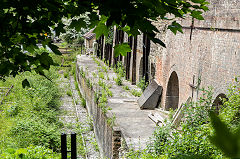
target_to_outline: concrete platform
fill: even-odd
[[[136,149],[141,148],[145,148],[148,140],[152,135],[156,126],[152,120],[147,117],[150,112],[156,112],[156,110],[141,110],[137,103],[138,97],[133,96],[130,91],[123,90],[123,86],[117,86],[113,78],[117,77],[116,73],[115,73],[110,69],[107,74],[105,73],[106,77],[108,75],[111,80],[104,80],[105,83],[112,85],[111,90],[114,96],[108,98],[108,105],[112,108],[111,112],[116,115],[116,122],[115,120],[116,125],[120,128],[123,139],[125,140],[128,148],[132,148]],[[101,67],[97,65],[94,61],[90,56],[83,55],[77,57],[77,62],[79,67],[83,68],[87,73],[86,77],[92,81],[94,87],[96,86],[98,81],[98,77],[93,77],[92,72],[97,74],[101,69]],[[133,85],[128,81],[124,80],[123,84],[129,86],[130,89],[140,90],[139,88]],[[102,61],[100,65],[105,65]]]

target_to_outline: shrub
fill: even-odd
[[[1,159],[2,158],[9,159],[15,158],[13,159],[49,159],[47,158],[55,159],[59,159],[61,158],[60,154],[54,153],[53,151],[42,146],[30,146],[26,148],[14,149],[8,149],[2,154],[0,154]]]
[[[141,79],[137,84],[138,87],[143,91],[146,89],[149,83],[147,82],[145,82],[145,77]]]
[[[208,111],[211,110],[212,96],[212,92],[210,88],[210,90],[202,89],[202,97],[196,102],[192,102],[188,105],[185,105],[184,118],[181,123],[181,130],[170,128],[173,127],[169,123],[165,126],[160,128],[160,127],[156,130],[153,137],[152,142],[149,146],[149,149],[153,152],[158,155],[166,155],[171,158],[216,158],[222,155],[208,140],[208,135],[210,134],[209,123]]]
[[[13,78],[14,77],[8,77],[5,82],[0,82],[0,86],[5,86],[14,85],[13,89],[6,99],[1,108],[0,115],[0,123],[5,123],[8,125],[0,124],[0,149],[7,149],[10,147],[16,149],[29,147],[31,145],[35,146],[40,145],[54,150],[58,150],[60,145],[59,137],[60,129],[62,126],[62,124],[57,117],[59,112],[61,92],[56,83],[58,77],[57,70],[53,67],[51,67],[50,70],[45,72],[46,78],[35,73],[26,72]],[[22,83],[23,79],[29,79],[30,87],[23,88]]]
[[[123,89],[125,90],[129,90],[129,87],[128,86],[124,86]]]
[[[120,86],[122,85],[122,77],[121,76],[117,76],[117,77],[118,78],[114,79],[117,85]]]
[[[71,97],[72,95],[72,94],[71,90],[67,90],[67,93],[66,94]]]
[[[132,90],[131,91],[132,95],[139,97],[142,95],[142,92],[138,91],[134,89]]]

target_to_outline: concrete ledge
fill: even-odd
[[[110,89],[113,93],[113,97],[108,97],[108,106],[112,108],[105,115],[97,104],[95,100],[95,94],[99,92],[101,89],[98,85],[97,78],[92,77],[92,72],[98,73],[98,65],[94,62],[92,58],[85,55],[77,56],[76,74],[80,90],[86,101],[88,113],[92,116],[94,125],[94,131],[103,157],[112,158],[119,158],[119,152],[121,145],[122,141],[126,141],[126,147],[129,148],[139,149],[140,148],[145,148],[147,141],[154,131],[156,125],[148,118],[148,114],[155,110],[140,110],[137,101],[138,97],[133,96],[128,90],[127,92],[120,86],[115,85],[115,81],[111,80],[105,81],[112,85]],[[106,121],[114,116],[116,117],[115,124],[113,127]],[[108,70],[108,75],[111,79],[117,76],[112,70]],[[80,69],[82,69],[86,72],[86,76],[84,79],[80,74]],[[89,88],[87,85],[87,79],[93,83],[93,87]],[[129,84],[129,88],[139,89],[136,86],[130,85]],[[124,85],[128,85],[128,81],[123,81]]]
[[[88,88],[87,84],[86,83],[86,79],[82,78],[79,72],[80,72],[78,62],[77,64],[76,71],[76,75],[79,86],[81,93],[86,100],[87,109],[93,120],[94,131],[100,150],[102,157],[113,158],[118,158],[119,151],[118,151],[121,145],[120,146],[121,136],[120,129],[117,127],[111,127],[111,126],[107,124],[107,118],[111,118],[113,117],[111,113],[104,114],[97,104],[94,100],[95,90],[97,90],[97,88],[93,89]]]

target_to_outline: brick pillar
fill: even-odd
[[[113,128],[113,132],[112,147],[113,157],[111,158],[115,159],[119,159],[119,150],[121,146],[121,132],[119,128],[118,127],[116,131],[115,129],[117,128]]]

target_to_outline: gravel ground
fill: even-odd
[[[81,135],[81,136],[84,140],[83,139],[84,147],[84,152],[86,153],[78,154],[78,158],[81,158],[96,159],[100,158],[100,155],[95,137],[93,130],[92,121],[90,117],[88,115],[86,110],[81,104],[81,99],[79,96],[78,91],[75,87],[75,83],[74,78],[70,75],[69,79],[62,76],[59,80],[59,85],[62,89],[63,93],[63,95],[61,99],[62,100],[62,104],[60,108],[63,112],[61,116],[59,116],[60,120],[63,121],[64,127],[62,131],[68,134],[72,132],[78,132],[77,135]]]

